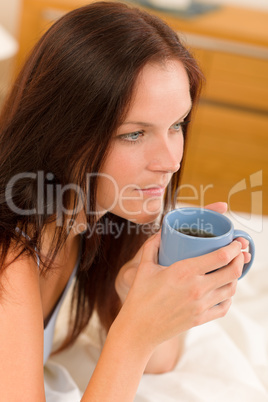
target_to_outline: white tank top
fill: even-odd
[[[81,257],[81,245],[78,258],[73,271],[60,298],[59,299],[49,320],[44,330],[44,345],[43,364],[45,364],[51,352],[52,348],[56,320],[62,304],[65,298],[78,269]],[[15,229],[20,232],[25,237],[30,240],[29,236],[22,231],[18,228]],[[39,268],[40,264],[40,260],[37,254],[37,263]]]
[[[60,298],[57,303],[56,307],[53,312],[45,328],[44,329],[44,347],[43,364],[45,365],[46,362],[50,354],[52,349],[53,339],[56,321],[59,311],[64,300],[71,285],[72,281],[75,276],[80,262],[81,252],[81,247],[80,250],[79,256],[73,271]]]

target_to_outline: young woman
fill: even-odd
[[[241,246],[246,247],[246,241],[241,239],[211,254],[177,263],[167,268],[158,265],[157,256],[161,231],[152,234],[164,211],[174,207],[187,125],[200,88],[201,74],[195,61],[172,30],[157,18],[119,3],[98,2],[69,13],[54,24],[36,45],[17,79],[1,115],[0,148],[1,213],[0,222],[1,265],[0,322],[0,394],[3,401],[45,401],[43,365],[50,353],[55,322],[59,308],[73,277],[75,281],[69,334],[62,347],[66,347],[74,342],[96,309],[107,336],[99,361],[83,397],[82,401],[131,401],[144,371],[156,373],[172,370],[181,353],[185,331],[226,314],[245,260],[249,261],[250,255],[241,252]],[[224,213],[226,205],[218,203],[209,207]],[[207,276],[210,271],[225,266]]]

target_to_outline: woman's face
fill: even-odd
[[[118,129],[113,139],[110,151],[100,172],[97,190],[97,204],[100,212],[109,211],[124,218],[137,223],[146,223],[154,220],[161,212],[165,190],[173,174],[179,170],[183,152],[183,136],[181,124],[191,109],[191,101],[188,76],[182,64],[178,61],[173,60],[164,64],[147,64],[140,73],[137,81],[130,108],[124,122]]]

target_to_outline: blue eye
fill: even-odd
[[[172,127],[174,130],[179,131],[181,127],[181,123],[175,123]]]
[[[120,138],[120,139],[130,142],[138,142],[138,141],[143,134],[143,132],[141,131],[136,131],[138,132],[127,133],[129,134],[124,134],[119,136]]]
[[[180,129],[185,127],[190,121],[189,119],[189,121],[185,121],[176,123],[170,127],[176,131],[179,131]]]

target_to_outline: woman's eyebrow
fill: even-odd
[[[125,125],[141,125],[147,127],[151,127],[155,125],[154,123],[145,122],[137,121],[126,121],[128,122],[124,122],[123,121],[122,126]],[[180,120],[184,118],[188,115],[192,108],[192,103],[191,105],[185,114],[176,120],[176,121]]]
[[[147,127],[151,126],[155,126],[153,125],[155,124],[146,122],[134,121],[128,121],[130,122],[126,122],[122,123],[122,127],[124,125],[138,125],[149,126]]]

